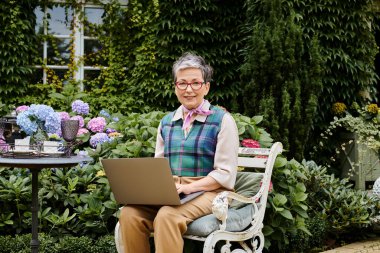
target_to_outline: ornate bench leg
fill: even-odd
[[[264,247],[264,236],[262,232],[260,232],[260,233],[253,237],[252,240],[252,246],[253,248],[255,253],[262,253],[262,251]]]

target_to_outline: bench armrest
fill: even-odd
[[[256,198],[258,194],[251,198],[248,198],[234,192],[228,191],[224,191],[220,193],[214,198],[214,199],[212,203],[212,211],[216,218],[221,221],[220,228],[220,230],[225,230],[226,228],[226,223],[228,216],[229,203],[228,199],[233,199],[241,202],[244,203],[252,204],[254,206],[254,210],[255,214],[258,211],[258,207],[256,202]]]

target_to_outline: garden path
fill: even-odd
[[[323,252],[324,253],[376,253],[380,253],[380,238],[378,237],[359,242],[351,243],[353,244],[348,244],[344,246]]]

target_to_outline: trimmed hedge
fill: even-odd
[[[85,236],[77,237],[66,235],[62,237],[56,237],[54,238],[49,235],[43,234],[39,234],[39,238],[40,244],[39,249],[39,253],[71,253],[75,252],[82,253],[117,253],[113,235],[107,235],[94,239]],[[30,253],[30,248],[31,234],[22,234],[24,235],[8,236],[0,236],[0,253]]]

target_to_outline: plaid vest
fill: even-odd
[[[212,105],[210,108],[214,113],[206,117],[206,122],[200,122],[195,119],[186,139],[182,128],[183,120],[172,121],[175,112],[171,112],[162,119],[161,124],[161,134],[165,143],[164,150],[164,156],[168,158],[173,175],[194,177],[195,176],[205,176],[213,170],[215,150],[216,150],[217,138],[220,131],[221,124],[225,111]]]

